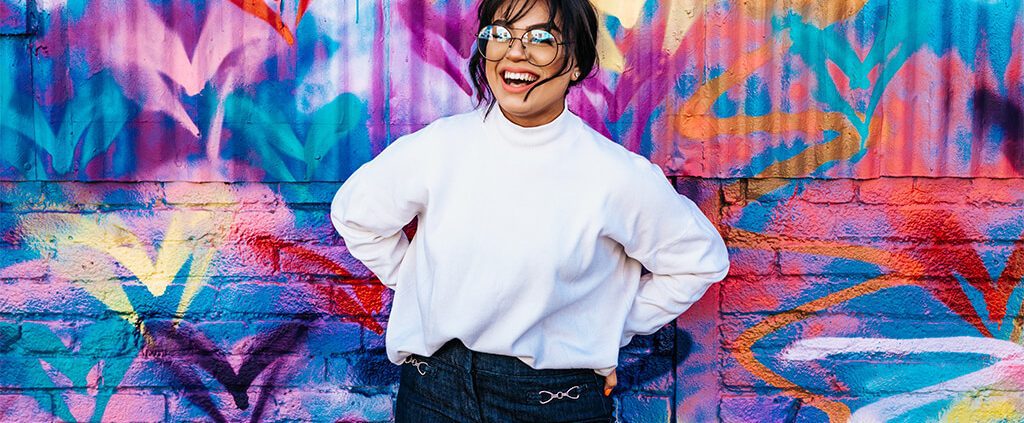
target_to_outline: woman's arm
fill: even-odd
[[[394,289],[396,282],[393,277],[401,263],[409,246],[409,241],[402,228],[424,209],[426,202],[426,191],[422,169],[422,162],[425,157],[422,153],[424,141],[413,134],[398,139],[374,159],[360,167],[343,185],[336,194],[332,202],[330,215],[332,223],[343,239],[351,255],[362,262],[387,286]]]
[[[676,193],[659,168],[647,161],[627,189],[630,191],[619,204],[623,208],[625,219],[613,238],[623,245],[625,253],[645,266],[651,273],[640,278],[640,287],[628,316],[619,346],[627,345],[634,335],[652,333],[681,314],[702,296],[710,285],[723,279],[729,270],[728,254],[721,236],[692,200]]]

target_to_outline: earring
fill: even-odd
[[[573,78],[573,80],[578,80],[580,76],[580,71],[575,71]]]

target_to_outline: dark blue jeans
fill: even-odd
[[[535,370],[514,357],[476,352],[468,349],[457,339],[447,343],[430,357],[415,355],[408,357],[402,366],[395,411],[396,422],[536,422],[613,422],[613,400],[603,395],[604,378],[590,369]]]

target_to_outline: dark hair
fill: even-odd
[[[520,20],[539,1],[546,1],[549,9],[549,23],[556,24],[556,18],[561,19],[561,25],[556,27],[561,33],[566,51],[561,67],[556,74],[535,84],[526,94],[526,99],[539,86],[568,72],[573,61],[580,71],[581,77],[569,82],[569,87],[579,84],[590,75],[597,61],[597,13],[589,0],[481,0],[478,10],[478,32],[493,21],[496,15],[503,6],[508,5],[501,19],[510,23]],[[475,47],[469,62],[469,69],[471,80],[476,92],[477,107],[487,102],[487,113],[492,109],[495,99],[486,80],[486,60]]]

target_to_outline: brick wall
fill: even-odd
[[[150,0],[110,1],[0,0],[0,421],[389,421],[399,374],[382,350],[391,295],[348,251],[327,220],[328,203],[341,181],[395,139],[435,119],[473,107],[465,66],[472,48],[475,2],[405,0],[390,2]],[[1024,328],[1024,76],[1024,18],[1017,2],[886,0],[826,2],[600,0],[600,69],[569,96],[570,109],[607,136],[660,165],[681,193],[693,199],[718,226],[730,247],[732,273],[683,316],[654,335],[638,337],[621,351],[616,405],[622,421],[1018,421],[1024,416]]]

